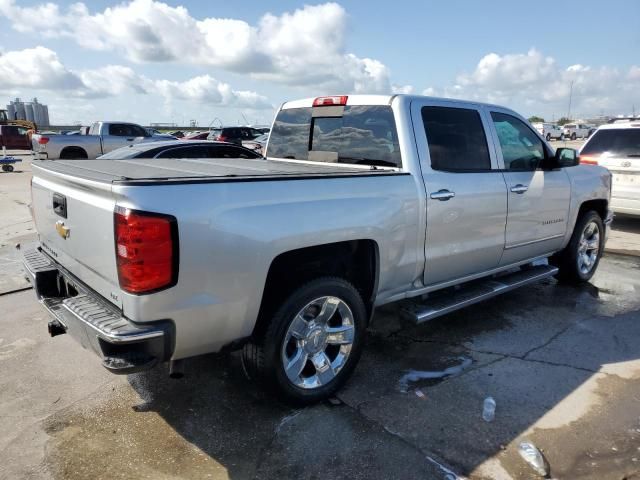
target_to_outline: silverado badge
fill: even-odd
[[[55,225],[56,229],[56,230],[60,236],[64,239],[68,238],[70,234],[70,228],[66,226],[65,227],[64,221],[60,220],[58,220]]]

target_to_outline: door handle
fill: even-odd
[[[430,194],[430,199],[435,199],[441,201],[447,201],[452,198],[455,197],[455,193],[445,189],[442,189],[438,191]]]
[[[510,191],[514,193],[521,194],[525,193],[528,189],[528,186],[520,184],[518,184],[510,188]]]
[[[126,141],[134,141],[134,138],[127,138]]]

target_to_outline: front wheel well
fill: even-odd
[[[585,213],[591,210],[596,211],[601,218],[603,222],[607,219],[608,206],[608,202],[603,199],[595,199],[593,200],[588,200],[581,204],[577,217],[578,219]]]
[[[367,309],[367,316],[371,315],[377,289],[379,255],[377,243],[373,240],[364,239],[358,240],[339,242],[308,247],[285,252],[277,256],[271,263],[266,280],[257,321],[253,333],[254,337],[263,333],[271,318],[279,306],[293,290],[316,278],[330,276],[342,278],[351,283],[361,295]]]

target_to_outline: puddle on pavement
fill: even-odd
[[[544,453],[551,467],[551,478],[610,479],[633,478],[640,470],[640,391],[637,385],[612,375],[603,375],[598,378],[589,380],[594,384],[587,387],[591,392],[591,405],[583,405],[582,415],[568,415],[567,421],[549,422],[542,418],[512,441],[498,458],[502,467],[515,480],[532,478],[531,472],[519,457],[517,452],[519,443],[524,440],[532,442]],[[571,401],[568,397],[555,407],[569,412],[571,406],[561,405],[566,401]],[[480,464],[472,474],[481,474],[484,468]],[[556,422],[559,426],[554,428],[544,428],[545,424],[549,426]],[[496,458],[486,461],[490,464]]]
[[[227,358],[218,362],[209,356],[189,361],[185,378],[180,380],[170,380],[164,367],[127,377],[128,383],[115,381],[101,388],[88,398],[50,416],[44,423],[44,428],[50,439],[46,448],[46,466],[56,479],[114,478],[177,479],[206,478],[222,479],[249,478],[253,476],[262,447],[272,439],[277,426],[291,410],[273,401],[266,401],[261,391],[244,380],[238,365]]]

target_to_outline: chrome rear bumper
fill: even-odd
[[[23,264],[27,279],[32,283],[38,299],[53,318],[49,325],[49,333],[53,336],[67,332],[84,347],[93,351],[103,359],[103,366],[114,373],[127,374],[151,368],[160,361],[169,360],[173,347],[173,324],[169,321],[162,321],[145,324],[135,323],[123,316],[120,311],[89,288],[44,253],[37,244],[23,247]]]

